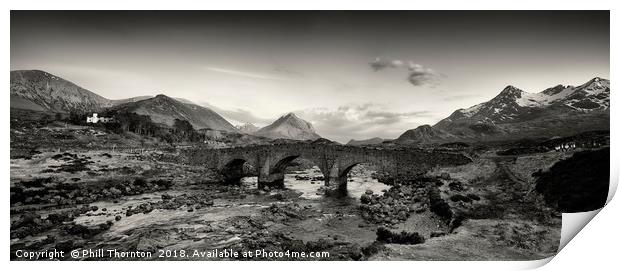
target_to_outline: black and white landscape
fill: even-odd
[[[530,260],[548,258],[557,252],[562,224],[561,213],[597,210],[605,205],[609,188],[610,96],[609,67],[609,11],[407,11],[321,12],[265,11],[11,11],[10,132],[10,248],[12,260],[500,260]]]

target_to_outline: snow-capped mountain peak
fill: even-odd
[[[513,86],[508,86],[501,91],[496,97],[487,102],[476,105],[466,109],[461,109],[456,111],[466,117],[471,117],[481,112],[485,114],[505,114],[504,119],[508,119],[517,111],[527,110],[527,108],[542,108],[550,106],[558,106],[562,105],[577,110],[607,109],[609,106],[609,80],[596,77],[586,83],[577,87],[560,85],[546,89],[541,92],[535,93],[526,92]]]
[[[539,93],[530,93],[524,92],[521,98],[516,101],[521,107],[541,107],[560,104],[565,105],[577,110],[605,109],[609,107],[609,80],[596,77],[586,83],[577,87],[571,86],[565,86],[559,85],[555,87],[547,89]],[[586,102],[588,105],[584,106]]]
[[[512,96],[517,96],[524,92],[524,91],[518,88],[511,85],[509,85],[503,89],[497,97]]]
[[[250,134],[252,134],[259,130],[259,128],[252,123],[244,123],[242,124],[234,126],[240,131],[243,133]]]
[[[557,85],[537,93],[530,93],[519,89],[513,86],[508,86],[492,99],[465,109],[457,110],[447,118],[443,119],[432,127],[432,134],[427,127],[417,128],[406,132],[398,139],[402,142],[431,141],[440,141],[452,138],[481,140],[482,139],[494,140],[504,138],[550,136],[573,134],[577,131],[604,130],[609,128],[609,107],[610,87],[609,80],[596,77],[583,84],[578,86]],[[433,135],[428,138],[422,135]],[[582,119],[588,117],[588,122]]]

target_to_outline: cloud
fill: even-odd
[[[389,60],[391,61],[385,60],[380,59],[382,58],[377,57],[375,60],[369,63],[370,67],[375,71],[378,71],[387,68],[396,68],[404,66],[404,62],[400,60]]]
[[[226,109],[214,106],[210,104],[206,103],[201,104],[206,107],[211,109],[223,117],[234,125],[242,124],[247,123],[251,123],[259,127],[267,125],[271,123],[272,119],[262,118],[255,115],[250,111],[238,108],[236,109]]]
[[[419,111],[400,113],[384,111],[366,111],[365,115],[371,122],[375,124],[386,125],[401,122],[404,118],[417,117],[426,116],[431,112],[425,111]]]
[[[397,137],[405,131],[418,125],[416,118],[429,116],[431,113],[427,111],[397,112],[390,111],[383,105],[375,103],[365,103],[363,104],[350,104],[341,106],[335,109],[321,108],[313,108],[299,111],[295,113],[302,118],[312,123],[319,134],[327,138],[344,143],[351,139],[365,139],[375,137],[380,137],[388,139]]]
[[[407,80],[410,83],[415,86],[427,86],[434,87],[440,84],[443,77],[443,75],[430,68],[426,67],[408,60],[407,65],[407,69],[408,73]],[[388,68],[399,68],[404,67],[405,61],[399,60],[398,59],[392,60],[385,60],[378,57],[375,60],[369,63],[370,67],[375,71],[379,71]]]
[[[408,67],[409,73],[408,77],[408,81],[415,86],[437,86],[440,82],[443,76],[432,69],[427,68],[419,64],[414,63],[410,61]]]
[[[224,68],[214,67],[206,67],[204,68],[210,71],[211,71],[225,74],[230,75],[242,77],[258,79],[267,80],[279,80],[277,81],[287,80],[287,78],[275,76],[270,74],[257,73],[253,72],[242,71]]]
[[[355,139],[359,140],[375,137],[380,137],[386,139],[392,139],[397,137],[405,131],[420,125],[420,118],[427,118],[433,115],[430,111],[392,112],[386,105],[370,102],[360,104],[348,104],[333,108],[318,107],[293,112],[303,119],[312,123],[318,133],[323,137],[343,143],[347,143],[351,139]],[[234,125],[246,123],[252,123],[261,127],[271,124],[275,119],[265,118],[258,117],[248,110],[240,109],[225,109],[206,103],[201,104],[215,111]]]

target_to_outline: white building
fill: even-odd
[[[86,122],[89,123],[108,123],[113,121],[113,118],[109,117],[99,117],[97,113],[93,113],[93,115],[92,117],[88,117],[87,115],[87,119]]]

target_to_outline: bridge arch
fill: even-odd
[[[223,177],[226,183],[236,184],[240,183],[242,178],[245,177],[247,172],[244,169],[244,165],[248,164],[249,166],[253,168],[253,165],[249,161],[244,158],[240,157],[234,157],[229,160],[222,165],[219,170]]]
[[[354,162],[347,166],[346,166],[340,171],[339,176],[346,178],[351,170],[356,166],[362,164],[362,162]]]
[[[270,170],[271,173],[275,173],[282,172],[296,159],[301,157],[301,155],[297,154],[299,155],[288,155],[283,157],[278,160],[277,159]]]
[[[294,159],[301,158],[309,160],[319,167],[326,180],[326,184],[330,188],[346,185],[347,175],[356,165],[369,163],[377,166],[377,170],[386,172],[395,178],[417,176],[438,165],[461,165],[470,163],[471,159],[460,153],[410,148],[402,149],[367,148],[363,147],[345,146],[320,142],[296,142],[283,144],[259,145],[218,149],[212,149],[204,148],[183,150],[184,156],[190,164],[207,166],[217,170],[225,176],[228,181],[236,181],[243,177],[243,164],[248,164],[253,166],[258,176],[259,183],[269,183],[274,180],[283,179],[283,176],[278,176]]]
[[[296,159],[302,159],[311,162],[313,165],[318,167],[325,180],[328,176],[325,167],[322,163],[321,159],[302,153],[284,153],[286,154],[274,155],[271,164],[272,165],[269,169],[269,186],[284,187],[284,179],[287,166],[288,168]]]
[[[330,187],[330,190],[337,191],[339,192],[339,195],[346,195],[348,191],[348,180],[349,174],[353,168],[361,164],[372,165],[376,167],[377,171],[383,170],[383,166],[381,162],[373,159],[353,158],[344,158],[334,164],[330,171],[329,178],[326,184]]]

